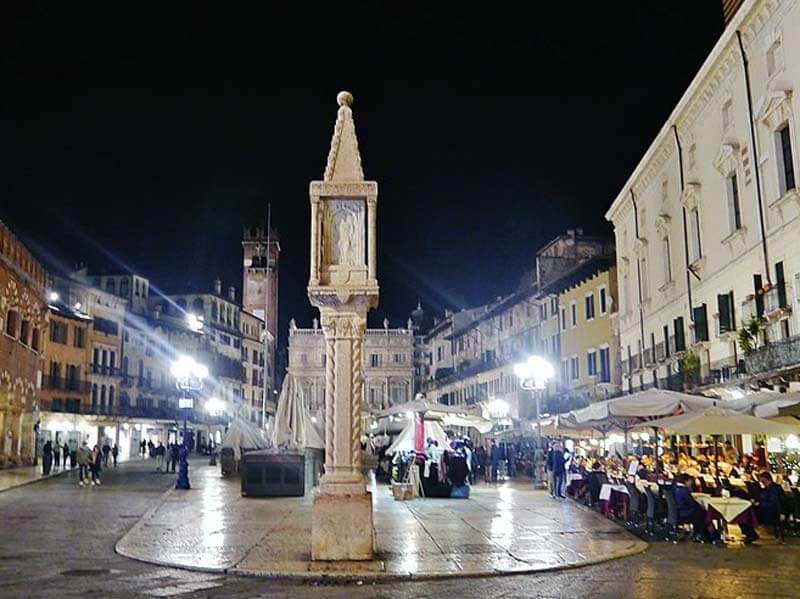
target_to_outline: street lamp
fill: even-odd
[[[535,454],[535,460],[536,486],[543,489],[545,480],[541,428],[540,398],[542,393],[547,387],[547,382],[554,377],[554,369],[548,361],[540,356],[533,355],[527,361],[514,365],[514,372],[519,380],[522,389],[531,391],[534,395],[535,399],[537,430],[537,448]]]
[[[176,380],[176,386],[182,392],[179,401],[179,409],[184,409],[183,441],[179,456],[179,470],[175,489],[189,490],[190,486],[188,475],[188,418],[189,412],[193,406],[193,400],[188,392],[197,392],[203,388],[203,380],[208,377],[208,370],[206,366],[197,362],[191,356],[181,356],[173,363],[170,370],[172,375]]]

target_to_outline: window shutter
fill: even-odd
[[[731,328],[730,315],[729,296],[728,294],[717,295],[718,300],[719,326],[720,333],[730,332]]]
[[[708,332],[706,304],[702,304],[701,306],[693,308],[695,331],[695,342],[708,341]]]
[[[684,321],[683,317],[679,317],[674,319],[673,326],[674,324],[675,342],[675,352],[685,351],[686,347],[685,342],[685,338]]]

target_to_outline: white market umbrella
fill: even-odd
[[[250,422],[242,418],[237,416],[229,426],[224,435],[221,442],[220,447],[233,449],[234,455],[237,460],[241,458],[242,449],[264,449],[269,447],[269,442],[265,437],[262,430]]]
[[[720,408],[710,408],[696,412],[690,412],[674,416],[642,423],[639,428],[658,428],[679,435],[723,435],[746,434],[759,434],[782,437],[799,432],[799,427],[771,421],[766,419]]]
[[[387,454],[393,454],[399,451],[411,451],[415,449],[415,423],[412,419],[400,434],[386,451]],[[443,449],[448,446],[448,439],[441,426],[436,421],[424,421],[425,439],[432,439],[438,442],[439,447]]]

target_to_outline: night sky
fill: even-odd
[[[55,273],[80,261],[97,270],[139,272],[166,290],[187,284],[210,289],[215,276],[241,289],[241,228],[264,220],[268,201],[281,236],[281,330],[293,315],[302,327],[315,315],[306,298],[309,252],[309,180],[322,178],[341,88],[351,91],[365,177],[379,181],[378,225],[380,305],[370,318],[374,327],[387,315],[394,326],[402,326],[419,296],[428,313],[473,306],[513,289],[543,244],[569,227],[610,234],[604,213],[720,35],[723,27],[720,0],[637,2],[561,2],[558,9],[535,9],[537,2],[518,13],[490,3],[474,9],[463,2],[451,10],[411,3],[373,3],[357,9],[339,2],[322,12],[310,3],[290,3],[301,8],[237,8],[222,2],[201,7],[168,3],[108,3],[85,9],[74,3],[5,5],[0,20],[0,216]]]

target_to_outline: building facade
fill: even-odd
[[[796,91],[800,85],[800,6],[796,0],[747,0],[737,9],[706,61],[606,214],[615,227],[620,294],[619,325],[625,386],[627,391],[655,385],[680,388],[687,384],[734,385],[744,377],[791,376],[800,361],[800,304],[800,254],[796,251],[800,225],[798,134],[800,108]]]
[[[246,407],[247,418],[252,422],[264,427],[267,418],[275,412],[275,402],[273,396],[272,371],[268,366],[272,361],[272,355],[266,352],[265,348],[270,349],[274,346],[271,337],[267,338],[268,333],[263,320],[243,310],[241,316],[243,378],[243,400]]]
[[[444,320],[435,322],[425,337],[424,345],[429,351],[429,374],[423,388],[430,399],[449,405],[475,406],[499,399],[506,403],[511,419],[529,419],[535,417],[535,405],[530,393],[521,391],[513,366],[535,353],[551,361],[557,376],[550,384],[547,393],[547,411],[565,411],[574,407],[567,399],[580,397],[585,402],[605,398],[619,391],[614,382],[614,364],[618,359],[616,332],[611,316],[616,289],[616,277],[613,266],[613,244],[602,238],[586,236],[579,230],[572,230],[555,239],[537,252],[533,270],[524,277],[516,291],[489,304],[455,313],[446,313]],[[562,367],[562,361],[576,366],[575,373]],[[591,309],[593,315],[587,317],[583,311]],[[574,311],[575,327],[571,324]]]
[[[383,329],[366,329],[363,353],[363,395],[368,410],[379,410],[390,406],[404,403],[413,399],[414,387],[414,332],[410,329],[390,329],[387,322]],[[288,372],[302,390],[305,405],[315,417],[323,416],[325,405],[325,366],[326,356],[323,330],[316,325],[310,329],[297,328],[292,320],[289,332],[289,361]]]
[[[43,365],[43,347],[48,325],[48,318],[45,297],[50,281],[46,271],[5,224],[0,221],[0,331],[0,440],[0,467],[32,463],[35,439],[34,427],[36,423]]]

